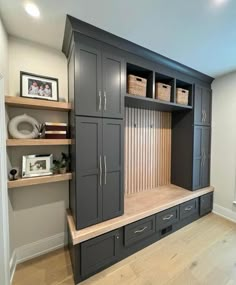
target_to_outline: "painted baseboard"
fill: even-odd
[[[12,255],[10,262],[10,270],[11,284],[12,282],[17,264],[21,263],[28,260],[32,259],[36,257],[50,252],[63,247],[67,244],[68,241],[66,233],[61,233],[56,235],[25,245],[15,249]]]
[[[10,265],[9,263],[10,271],[10,284],[12,284],[13,279],[16,268],[17,262],[17,257],[16,250],[14,250],[10,259]]]
[[[65,233],[62,233],[46,238],[17,248],[17,263],[21,263],[36,257],[47,253],[60,248],[64,247],[67,242],[67,236]]]
[[[227,219],[236,223],[236,212],[232,211],[233,210],[228,209],[216,204],[214,204],[213,207],[213,213],[214,213],[223,217],[226,219]]]

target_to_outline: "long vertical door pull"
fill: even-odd
[[[107,180],[107,166],[106,157],[104,154],[104,173],[105,171],[104,178],[104,183],[106,186]]]
[[[107,109],[107,98],[106,91],[104,91],[104,111],[108,110]]]
[[[102,163],[101,156],[100,154],[99,161],[100,175],[100,186],[102,186]]]

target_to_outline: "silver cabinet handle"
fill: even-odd
[[[139,230],[137,230],[133,233],[137,234],[135,233],[140,233],[146,230],[148,228],[146,227],[143,228]]]
[[[168,215],[164,217],[163,216],[163,220],[169,220],[175,215],[171,214],[169,215]]]
[[[105,172],[104,181],[105,186],[107,182],[107,168],[106,157],[104,154],[104,170]]]
[[[192,210],[193,206],[188,206],[190,207],[187,207],[183,210],[188,211]]]
[[[204,112],[204,122],[206,122],[207,115],[205,109]]]
[[[107,100],[106,91],[104,91],[104,111],[106,111],[107,107]]]
[[[99,111],[101,111],[101,102],[102,104],[101,99],[102,99],[101,96],[101,91],[98,92],[99,100]]]
[[[100,167],[99,165],[100,169],[100,186],[102,186],[102,162],[101,155],[100,155],[99,159],[99,163]]]
[[[204,110],[202,110],[202,122],[204,122]]]

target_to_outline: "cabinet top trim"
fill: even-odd
[[[106,43],[119,48],[125,51],[132,53],[168,67],[179,72],[183,73],[196,78],[206,83],[211,84],[214,78],[200,72],[159,54],[125,39],[124,39],[106,31],[73,17],[69,15],[67,15],[63,44],[62,49],[63,53],[68,57],[69,53],[70,45],[72,38],[73,32],[76,32],[101,41],[101,40]]]

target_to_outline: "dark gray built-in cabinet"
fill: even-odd
[[[172,152],[171,179],[172,183],[190,190],[195,190],[206,187],[210,185],[210,164],[211,142],[211,111],[212,93],[210,88],[208,87],[197,85],[194,86],[193,110],[187,114],[179,113],[172,113]]]
[[[70,207],[77,231],[87,227],[123,214],[124,210],[124,117],[125,106],[149,109],[165,112],[172,112],[171,167],[171,183],[192,191],[210,185],[211,119],[211,104],[212,98],[211,85],[213,78],[199,72],[128,41],[72,17],[67,17],[63,46],[63,51],[68,59],[69,101],[73,105],[70,114],[70,127],[72,142],[70,149],[72,177],[70,184]],[[76,284],[119,260],[166,236],[191,222],[208,213],[212,210],[213,194],[208,194],[132,223],[105,234],[73,246],[71,242],[71,254]],[[127,77],[131,74],[147,79],[146,97],[127,94]],[[171,102],[163,102],[155,98],[155,88],[158,81],[172,86]],[[177,88],[183,88],[189,91],[189,98],[187,106],[178,103],[176,92]]]
[[[123,175],[124,131],[123,120],[76,116],[75,120],[76,132],[75,136],[76,152],[76,193],[77,209],[75,218],[77,229],[83,228],[123,214],[124,202],[123,180]]]
[[[123,214],[124,208],[124,126],[123,120],[124,112],[124,95],[125,85],[124,80],[125,68],[124,59],[116,54],[116,49],[100,42],[84,36],[75,36],[71,49],[68,63],[69,91],[69,97],[73,109],[70,116],[71,134],[73,142],[71,148],[71,162],[73,177],[70,183],[70,207],[72,211],[76,227],[78,230],[103,221]]]
[[[93,39],[82,36],[75,36],[75,94],[76,92],[75,101],[75,114],[82,116],[105,117],[123,119],[124,113],[124,76],[125,68],[124,59],[116,55],[116,49]]]

